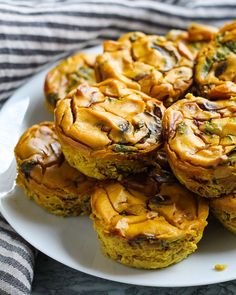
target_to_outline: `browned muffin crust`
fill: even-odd
[[[180,261],[196,250],[196,245],[202,237],[203,231],[207,223],[206,219],[208,215],[208,206],[205,200],[198,197],[178,183],[170,171],[164,171],[159,165],[148,174],[140,174],[127,179],[122,182],[103,182],[96,188],[91,198],[92,214],[91,216],[94,222],[94,226],[100,240],[104,253],[113,259],[119,262],[133,267],[151,269],[162,268]]]
[[[55,215],[69,216],[78,215],[82,213],[90,213],[90,207],[89,201],[92,190],[95,184],[94,180],[88,178],[69,165],[62,153],[58,138],[55,132],[54,123],[50,122],[43,122],[38,125],[34,125],[25,131],[15,148],[15,153],[18,169],[17,183],[25,189],[27,195],[39,205]]]
[[[200,51],[197,60],[196,68],[195,73],[195,80],[197,84],[199,92],[202,96],[206,97],[212,100],[223,99],[227,99],[232,96],[236,96],[236,76],[235,72],[236,60],[236,21],[233,22],[222,27],[211,42]]]
[[[216,218],[222,223],[222,225],[233,233],[236,234],[236,194],[229,194],[231,195],[222,196],[222,197],[210,200],[209,204],[210,206],[211,211]]]
[[[94,67],[96,56],[97,55],[91,54],[78,53],[69,57],[61,62],[55,67],[49,71],[45,79],[44,90],[46,101],[47,106],[49,111],[53,112],[55,107],[58,100],[62,99],[73,89],[77,87],[84,82],[88,82],[89,84],[93,84],[96,82],[95,77]]]
[[[139,90],[157,99],[162,100],[165,105],[168,105],[182,97],[192,84],[194,57],[184,42],[169,41],[166,37],[153,35],[148,35],[138,32],[133,32],[125,35],[116,41],[104,41],[104,53],[98,56],[95,65],[95,69],[97,81],[102,81],[108,78],[114,78],[123,82],[129,87],[133,89]]]
[[[210,101],[201,97],[195,97],[189,93],[185,99],[179,101],[172,105],[165,113],[163,120],[163,128],[165,135],[165,148],[168,160],[175,175],[186,187],[201,196],[208,197],[220,197],[221,195],[233,193],[236,189],[236,99],[234,98],[228,100]]]
[[[162,103],[152,98],[141,92],[127,88],[125,84],[116,80],[110,79],[90,87],[88,84],[83,84],[73,91],[63,100],[58,103],[55,114],[56,129],[66,158],[70,164],[85,174],[92,177],[100,179],[111,178],[118,178],[127,174],[140,172],[146,170],[147,166],[152,164],[156,154],[162,143],[161,120],[165,109]]]

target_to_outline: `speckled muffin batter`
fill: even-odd
[[[113,178],[117,179],[127,175],[144,171],[152,164],[156,156],[156,152],[160,147],[162,143],[162,133],[161,120],[165,109],[162,103],[152,98],[141,92],[127,88],[125,84],[117,80],[110,79],[93,86],[87,84],[83,84],[58,103],[55,113],[56,130],[65,156],[69,163],[86,175],[99,179]]]
[[[179,45],[177,46],[181,47],[181,43],[183,43],[186,45],[193,55],[193,56],[195,60],[200,50],[212,40],[214,39],[218,30],[216,27],[209,26],[197,23],[191,23],[188,27],[187,31],[181,30],[170,30],[166,35],[167,40],[168,40],[172,41]]]
[[[222,223],[224,227],[231,231],[232,233],[236,234],[236,194],[232,194],[224,196],[223,196],[219,198],[215,198],[209,201],[211,211],[216,218]]]
[[[185,99],[177,102],[167,109],[163,119],[163,126],[165,141],[165,148],[168,160],[175,175],[187,188],[200,195],[206,197],[220,197],[221,195],[233,193],[236,189],[236,98],[226,100],[210,101],[202,97],[198,97],[188,94]]]
[[[193,76],[194,56],[184,42],[169,41],[166,37],[153,35],[148,35],[138,32],[133,32],[123,36],[117,41],[105,41],[103,46],[104,48],[104,53],[98,56],[95,65],[95,69],[97,81],[102,81],[108,78],[115,78],[125,83],[130,88],[144,92],[152,97],[163,101],[164,105],[169,105],[180,98],[182,98],[191,85]]]
[[[162,268],[178,262],[182,260],[197,249],[197,244],[201,238],[205,227],[207,224],[206,220],[208,215],[208,205],[204,199],[198,197],[177,182],[171,173],[163,170],[159,167],[147,175],[138,175],[126,180],[122,183],[118,182],[108,182],[98,185],[92,196],[91,201],[92,212],[91,217],[94,223],[94,227],[98,235],[104,253],[109,257],[120,263],[136,268],[153,269]]]
[[[95,84],[94,62],[95,64],[96,55],[79,53],[69,57],[61,62],[55,67],[49,71],[46,77],[45,82],[44,89],[47,107],[48,107],[49,111],[53,112],[56,105],[57,101],[65,97],[70,91],[78,86],[83,82],[87,82],[90,84]]]
[[[199,91],[203,96],[208,98],[212,100],[222,99],[226,99],[236,95],[236,75],[235,71],[236,63],[236,20],[234,22],[226,25],[221,28],[216,36],[213,41],[203,48],[198,55],[195,73],[195,80],[198,86]]]
[[[65,159],[63,154],[52,122],[42,122],[27,129],[20,139],[15,148],[15,153],[18,169],[17,184],[23,187],[28,197],[34,200],[37,204],[45,209],[49,212],[57,215],[66,216],[75,216],[81,214],[88,214],[90,211],[90,195],[95,185],[95,181],[85,176],[75,169],[71,167]]]

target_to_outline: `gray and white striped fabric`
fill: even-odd
[[[19,295],[30,294],[32,279],[33,281],[33,275],[34,259],[35,251],[31,245],[30,245],[14,231],[0,215],[0,295]]]
[[[185,0],[145,0],[53,0],[46,0],[42,1],[34,0],[0,0],[0,102],[4,102],[17,88],[46,64],[59,59],[80,49],[101,43],[105,39],[114,39],[124,32],[137,30],[149,33],[162,34],[171,28],[185,29],[190,22],[199,22],[218,26],[228,21],[236,18],[236,0],[195,0],[191,1]],[[13,229],[0,216],[0,295],[6,295],[30,294],[31,284],[33,276],[34,252],[31,246],[15,233]]]
[[[236,2],[232,0],[213,0],[197,0],[193,1],[183,0],[150,1],[128,0],[62,0],[52,1],[48,0],[40,1],[36,0],[18,1],[0,0],[0,54],[0,100],[6,100],[18,87],[47,63],[55,60],[73,51],[100,43],[103,39],[116,38],[122,33],[134,30],[138,30],[150,33],[157,33],[161,34],[172,28],[184,29],[190,22],[194,21],[216,25],[220,25],[226,21],[236,18]]]

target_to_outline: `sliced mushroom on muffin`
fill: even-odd
[[[197,61],[195,73],[195,81],[197,84],[199,92],[202,96],[209,98],[211,100],[223,99],[227,99],[232,96],[236,96],[236,75],[235,71],[236,63],[236,21],[233,22],[222,27],[211,42],[201,50],[198,56]]]
[[[97,57],[95,65],[95,69],[97,81],[102,81],[108,78],[115,78],[125,83],[130,88],[144,92],[152,97],[163,101],[166,106],[183,97],[186,92],[192,84],[194,60],[194,56],[185,44],[171,41],[162,36],[152,35],[148,35],[138,32],[133,32],[125,35],[116,41],[104,41],[104,53]]]
[[[134,176],[122,183],[113,181],[105,182],[97,186],[92,196],[91,201],[92,212],[91,216],[103,251],[108,257],[118,262],[132,267],[148,269],[152,269],[163,268],[175,263],[179,262],[195,251],[198,243],[202,237],[204,229],[207,225],[208,205],[204,199],[197,196],[178,183],[171,173],[160,169],[156,169],[148,174]]]
[[[154,99],[139,91],[127,88],[125,84],[117,80],[110,79],[93,86],[86,84],[82,84],[76,89],[69,93],[67,97],[58,103],[55,113],[55,119],[56,129],[63,152],[68,162],[83,173],[89,176],[99,179],[103,179],[112,178],[117,179],[127,175],[144,171],[152,164],[156,156],[156,151],[162,146],[162,130],[161,121],[165,109],[160,101]]]
[[[218,31],[218,28],[210,26],[197,23],[191,23],[186,31],[182,30],[171,30],[166,34],[166,38],[171,41],[176,42],[181,49],[181,43],[183,43],[186,45],[193,55],[194,59],[196,58],[200,50],[212,40],[213,40],[216,35]]]
[[[168,160],[175,175],[188,189],[204,197],[219,197],[225,194],[235,193],[236,189],[236,98],[232,98],[227,100],[211,101],[201,97],[195,97],[189,93],[186,98],[177,102],[166,110],[163,120],[163,126],[165,141],[165,148]]]
[[[40,206],[49,212],[57,215],[66,216],[74,216],[82,214],[88,214],[90,211],[90,197],[95,184],[94,180],[87,177],[69,165],[61,151],[61,147],[56,134],[53,122],[43,122],[27,129],[21,137],[15,148],[15,155],[18,169],[17,182],[25,190],[26,194]]]

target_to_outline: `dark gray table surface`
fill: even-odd
[[[97,295],[170,295],[231,295],[236,294],[236,280],[228,282],[206,286],[182,288],[163,288],[143,287],[119,283],[97,278],[72,269],[52,259],[41,253],[39,253],[36,262],[34,282],[33,283],[32,295],[74,295],[76,294]]]

